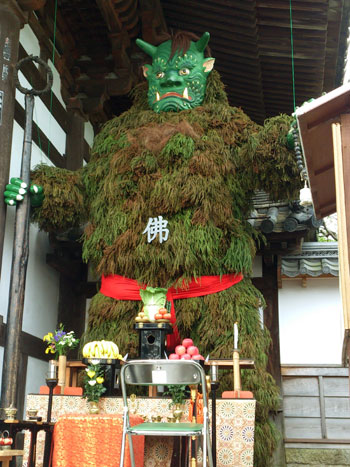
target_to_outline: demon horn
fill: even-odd
[[[157,47],[150,44],[138,38],[135,42],[136,42],[137,46],[141,48],[145,53],[149,55],[153,58],[155,56],[157,49]]]
[[[199,52],[204,52],[205,49],[208,43],[210,38],[210,34],[209,32],[205,32],[197,42],[195,43],[196,47]]]

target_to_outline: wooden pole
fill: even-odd
[[[18,203],[16,210],[12,265],[11,273],[7,320],[7,328],[4,353],[2,383],[1,400],[3,408],[16,403],[17,387],[17,379],[20,355],[20,336],[22,328],[24,301],[26,275],[29,252],[29,213],[30,203],[29,196],[26,196],[21,203]],[[32,142],[32,126],[34,103],[34,95],[26,95],[25,103],[26,113],[26,121],[23,146],[21,174],[21,178],[29,187],[30,181],[30,166]]]
[[[24,302],[26,276],[29,253],[29,222],[30,200],[29,196],[25,196],[22,202],[17,204],[15,220],[13,250],[7,318],[7,328],[5,341],[1,393],[1,401],[2,409],[16,403],[18,374],[20,357],[20,338],[22,329]],[[18,89],[25,94],[25,102],[26,118],[23,145],[21,171],[21,178],[29,188],[30,182],[30,170],[32,146],[32,135],[34,100],[34,96],[39,95],[51,89],[53,76],[51,70],[46,63],[37,57],[30,56],[20,61],[16,66],[17,71],[22,63],[31,60],[44,65],[47,69],[48,75],[47,87],[40,91],[33,89],[29,90],[22,87],[16,77],[16,84]]]

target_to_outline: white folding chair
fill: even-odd
[[[203,459],[203,467],[207,467],[207,455],[209,460],[209,466],[212,467],[213,463],[209,430],[209,423],[208,400],[206,392],[206,382],[204,370],[199,363],[192,360],[136,360],[125,363],[121,370],[120,378],[123,400],[123,427],[122,444],[120,462],[120,467],[124,467],[126,435],[128,435],[131,463],[132,467],[135,467],[135,462],[133,449],[132,436],[138,435],[151,436],[176,436],[201,437],[202,441]],[[196,385],[201,383],[203,395],[203,423],[165,423],[161,422],[153,423],[141,423],[134,426],[130,425],[127,400],[126,385],[150,386],[165,385]]]

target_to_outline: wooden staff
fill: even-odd
[[[1,398],[2,408],[16,403],[18,373],[20,356],[20,338],[22,329],[26,274],[29,252],[29,221],[30,201],[29,196],[25,196],[22,202],[17,203],[15,221],[13,251],[7,319],[6,335],[4,351]],[[16,86],[25,96],[26,119],[24,133],[21,169],[21,178],[28,188],[30,184],[30,173],[32,142],[32,131],[34,100],[34,96],[43,94],[51,89],[53,78],[52,71],[42,59],[31,55],[18,62],[15,68],[15,80]],[[32,60],[46,68],[47,74],[47,84],[43,90],[27,89],[21,86],[18,79],[18,71],[21,65]]]

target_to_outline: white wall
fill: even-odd
[[[341,360],[344,328],[341,299],[339,288],[339,282],[337,278],[312,278],[307,280],[307,288],[301,287],[301,280],[283,280],[282,287],[279,291],[279,317],[281,364],[340,364]]]

